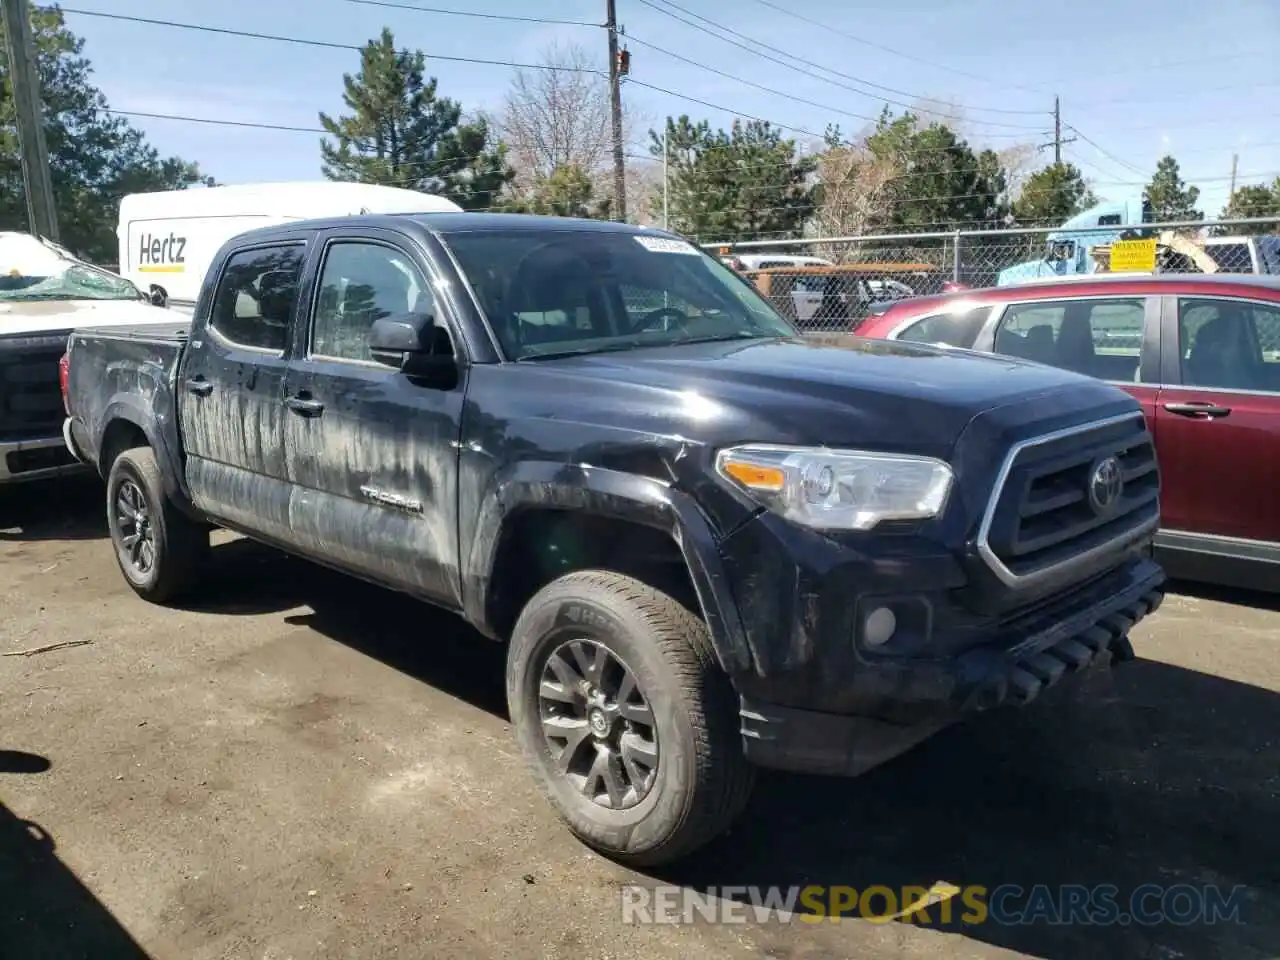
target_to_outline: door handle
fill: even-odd
[[[213,384],[202,377],[194,377],[187,380],[185,385],[188,392],[194,395],[203,397],[211,394],[213,389]]]
[[[319,401],[299,396],[290,396],[285,401],[286,406],[303,416],[312,417],[320,415],[324,408],[324,404]]]
[[[1200,418],[1213,419],[1228,416],[1232,409],[1207,402],[1184,402],[1182,403],[1167,403],[1163,405],[1166,411],[1184,416]]]

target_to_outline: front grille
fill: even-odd
[[[60,435],[64,412],[59,383],[58,361],[66,350],[68,333],[0,338],[0,442],[40,439]]]
[[[1159,477],[1154,446],[1140,414],[1122,421],[1101,424],[1026,445],[1017,451],[1000,488],[985,540],[991,556],[1013,576],[1026,576],[1058,565],[1122,539],[1158,517]]]

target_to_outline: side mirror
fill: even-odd
[[[373,360],[403,372],[408,376],[439,381],[456,377],[457,365],[452,353],[442,353],[437,348],[443,339],[432,315],[423,313],[409,313],[385,317],[375,321],[370,330],[367,343]]]
[[[167,293],[163,288],[157,285],[151,285],[148,298],[151,304],[158,307],[164,307],[167,303]]]

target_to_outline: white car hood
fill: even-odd
[[[108,327],[172,321],[184,326],[190,323],[190,314],[167,308],[157,307],[142,301],[114,300],[47,300],[20,302],[0,300],[0,337],[57,332],[87,327]]]

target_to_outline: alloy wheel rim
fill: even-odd
[[[119,485],[114,504],[114,523],[119,539],[119,551],[122,557],[137,574],[145,577],[151,573],[155,565],[156,553],[154,528],[145,497],[135,482],[126,479]]]
[[[651,707],[632,670],[615,653],[599,642],[577,637],[561,644],[549,654],[540,676],[538,693],[541,730],[555,768],[578,792],[599,806],[614,810],[626,810],[639,804],[652,791],[658,769],[659,751],[656,723]]]

